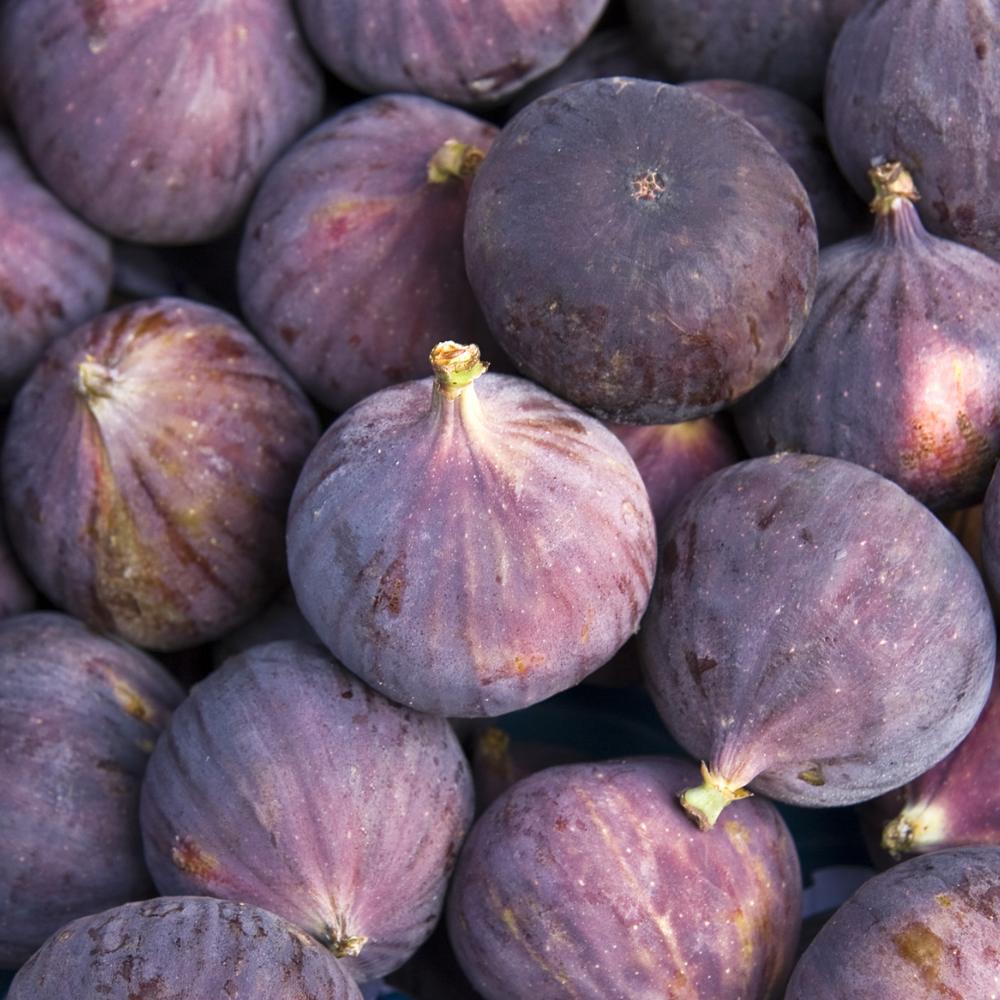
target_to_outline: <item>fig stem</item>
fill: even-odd
[[[920,199],[911,175],[898,161],[875,160],[868,174],[875,189],[875,196],[869,204],[872,212],[877,215],[887,215],[894,211],[902,200],[913,202]]]
[[[76,383],[76,390],[84,399],[96,397],[110,397],[115,379],[114,373],[106,366],[95,361],[90,355],[78,365]]]
[[[450,180],[471,177],[476,173],[485,156],[483,151],[472,145],[463,143],[456,139],[449,139],[436,151],[428,163],[427,174],[429,183],[444,183]]]
[[[722,777],[712,772],[702,761],[701,769],[703,785],[693,788],[687,789],[678,796],[680,804],[701,830],[711,829],[726,805],[735,800],[751,796],[750,792],[743,788],[732,788]]]
[[[447,399],[454,400],[477,378],[487,370],[489,364],[482,362],[478,345],[461,345],[451,341],[445,341],[437,344],[430,353],[430,360],[435,379],[435,389]]]

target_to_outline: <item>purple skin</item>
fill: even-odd
[[[665,79],[673,81],[726,78],[766,85],[787,93],[817,110],[821,108],[826,62],[840,27],[856,0],[747,0],[734,7],[732,0],[625,0],[629,17],[651,54],[659,61]]]
[[[368,394],[391,384],[425,376],[430,350],[443,339],[477,343],[487,357],[500,359],[464,272],[463,227],[471,177],[428,178],[428,164],[449,139],[486,153],[497,131],[496,126],[428,97],[399,94],[358,102],[323,122],[300,140],[269,171],[252,203],[239,253],[238,280],[241,305],[248,322],[318,402],[340,413]]]
[[[807,191],[817,224],[819,246],[823,247],[866,232],[870,229],[870,214],[864,201],[855,194],[842,175],[830,152],[823,123],[814,110],[797,98],[769,86],[731,79],[705,79],[686,82],[681,85],[702,94],[743,117],[758,129],[790,164]]]
[[[112,285],[112,253],[110,240],[72,214],[32,173],[8,131],[0,126],[0,217],[4,218],[0,238],[0,406],[7,406],[51,340],[90,319],[104,308]]]
[[[903,162],[923,196],[916,206],[926,227],[933,233],[967,244],[1000,260],[1000,59],[1000,12],[991,0],[942,3],[935,0],[883,0],[856,4],[833,47],[827,69],[824,115],[831,149],[843,173],[860,197],[869,197],[868,170],[874,156]]]
[[[332,73],[363,93],[414,92],[464,107],[493,106],[512,96],[518,89],[558,64],[587,37],[605,9],[608,0],[479,0],[474,7],[462,0],[417,0],[401,5],[395,0],[298,0],[296,5],[307,39]]]
[[[34,610],[38,604],[39,596],[37,590],[29,580],[13,552],[4,522],[0,515],[0,619]]]
[[[57,606],[145,648],[170,651],[214,639],[255,615],[286,581],[284,518],[296,478],[319,433],[318,418],[304,393],[268,351],[228,313],[182,299],[162,298],[127,305],[105,313],[52,344],[14,402],[0,459],[4,508],[14,550],[35,585]]]
[[[460,855],[447,904],[447,925],[455,953],[471,982],[486,1000],[606,1000],[610,997],[651,1000],[677,996],[713,1000],[779,998],[792,966],[801,920],[801,875],[794,843],[775,805],[760,797],[737,802],[726,822],[703,834],[692,826],[677,802],[677,793],[698,777],[697,766],[680,758],[646,756],[600,763],[553,766],[520,781],[497,799],[476,822]]]
[[[985,494],[981,510],[980,525],[980,546],[981,570],[992,600],[1000,612],[1000,473],[995,469]]]
[[[153,745],[185,691],[160,663],[122,642],[96,634],[75,619],[57,612],[39,611],[0,620],[0,844],[0,968],[17,968],[55,931],[71,920],[155,892],[144,862],[138,816],[140,784]]]
[[[163,895],[204,894],[254,903],[286,918],[323,942],[358,982],[379,977],[400,966],[429,935],[442,909],[448,877],[473,815],[473,786],[469,765],[447,721],[393,704],[343,668],[324,648],[288,639],[265,644],[236,655],[193,689],[156,746],[142,789],[140,818],[147,862],[158,889]]]
[[[928,1000],[996,997],[997,971],[1000,952],[1000,846],[975,846],[940,850],[905,862],[866,881],[827,921],[798,961],[789,982],[785,1000],[853,1000],[862,996],[888,1000]]]
[[[525,379],[486,372],[453,400],[446,399],[433,378],[393,386],[365,399],[331,425],[307,461],[291,502],[287,534],[290,578],[303,614],[340,661],[388,696],[426,711],[458,717],[491,716],[522,708],[569,688],[609,659],[638,628],[655,571],[655,530],[646,489],[626,449],[603,424]]]
[[[995,673],[994,683],[987,703],[972,729],[959,745],[938,763],[904,786],[857,807],[867,824],[877,827],[879,847],[894,859],[946,848],[978,844],[1000,845],[1000,783],[995,779],[1000,770],[1000,673]]]
[[[217,1000],[221,997],[267,998],[273,1000],[362,1000],[361,991],[335,958],[298,928],[274,914],[250,905],[205,897],[157,897],[80,917],[52,936],[15,975],[6,1000],[57,1000],[61,998],[101,996],[102,1000],[130,1000],[154,996],[159,1000]]]
[[[1000,263],[964,245],[928,234],[908,196],[887,194],[876,179],[875,222],[871,234],[824,249],[820,257],[820,278],[813,307],[797,344],[776,372],[732,409],[747,450],[753,455],[788,450],[845,458],[883,474],[937,512],[980,503],[1000,456]]]
[[[318,66],[302,41],[290,4],[268,0],[238,0],[217,6],[182,0],[166,4],[118,0],[82,4],[71,0],[14,0],[5,4],[0,29],[0,71],[11,115],[32,161],[45,181],[64,202],[95,226],[120,239],[165,245],[199,242],[218,236],[237,223],[263,173],[274,159],[321,115],[325,86]]]
[[[737,463],[701,481],[675,509],[662,536],[658,576],[638,640],[649,691],[672,736],[707,767],[706,787],[731,798],[748,788],[784,802],[806,806],[846,805],[879,795],[916,777],[950,752],[971,729],[988,696],[994,669],[996,636],[989,602],[979,571],[958,540],[926,508],[886,478],[840,459],[786,453]]]
[[[520,372],[601,419],[619,423],[677,423],[717,412],[764,379],[781,362],[802,329],[814,293],[818,252],[816,228],[808,197],[791,167],[754,126],[702,95],[667,84],[631,78],[609,78],[570,84],[533,102],[504,127],[473,181],[466,217],[465,250],[469,279],[493,333]]]

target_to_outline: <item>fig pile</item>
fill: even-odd
[[[411,1000],[796,999],[801,996],[986,996],[996,992],[996,624],[1000,603],[1000,287],[996,161],[1000,17],[992,3],[927,0],[233,0],[223,4],[6,0],[0,25],[0,998],[254,996],[353,999],[399,989]],[[857,897],[824,889],[844,862]]]

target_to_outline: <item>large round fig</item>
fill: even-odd
[[[306,36],[326,65],[340,78],[364,93],[414,92],[464,107],[499,103],[525,84],[558,64],[588,36],[607,4],[607,0],[480,0],[473,6],[465,0],[411,0],[403,5],[393,0],[296,0]]]
[[[0,627],[0,969],[19,966],[56,930],[72,919],[154,893],[143,858],[138,811],[141,779],[154,744],[174,708],[184,697],[183,689],[157,661],[122,642],[96,634],[74,618],[47,610],[5,618]]]
[[[960,508],[981,502],[1000,455],[1000,263],[967,246],[928,234],[917,216],[911,176],[895,162],[872,167],[874,226],[872,233],[822,250],[816,299],[802,334],[785,361],[768,379],[736,404],[733,411],[742,437],[752,455],[789,450],[842,457],[879,472],[935,510]]]
[[[1000,59],[1000,10],[994,0],[966,0],[960,3],[932,0],[873,0],[855,3],[834,44],[826,71],[825,118],[831,149],[843,173],[861,197],[868,198],[867,172],[874,158],[897,160],[911,173],[922,198],[916,205],[925,225],[933,233],[965,243],[1000,260]]]
[[[289,919],[326,945],[358,981],[378,977],[400,966],[429,935],[439,915],[452,866],[473,815],[473,786],[468,764],[448,721],[393,704],[347,671],[321,647],[287,639],[255,647],[233,657],[193,688],[156,746],[142,788],[140,816],[147,863],[162,894],[205,894],[255,903]]]
[[[628,451],[603,424],[526,379],[483,372],[477,348],[443,343],[432,354],[437,376],[384,389],[361,401],[329,427],[307,461],[292,498],[287,532],[290,577],[300,608],[321,639],[346,666],[392,698],[424,710],[452,716],[490,716],[521,708],[568,688],[607,661],[639,626],[655,567],[655,530],[646,489]]]
[[[0,34],[0,66],[11,115],[35,167],[57,195],[89,222],[117,237],[138,242],[177,244],[210,239],[236,224],[263,172],[291,141],[320,117],[324,82],[314,59],[304,45],[288,0],[238,0],[206,5],[194,0],[175,0],[168,4],[114,0],[82,4],[69,0],[14,0],[4,5]]]
[[[695,485],[668,518],[663,530],[657,579],[639,638],[644,671],[653,701],[676,741],[703,763],[704,785],[684,798],[697,822],[710,826],[726,804],[751,789],[795,805],[828,806],[853,804],[904,784],[951,752],[971,729],[988,696],[994,669],[997,634],[981,574],[959,541],[929,510],[891,481],[856,464],[834,458],[786,453],[733,464]]]
[[[474,986],[488,1000],[606,1000],[610,997],[650,1000],[679,996],[711,1000],[778,1000],[791,968],[800,927],[802,885],[798,857],[790,834],[774,804],[757,797],[734,805],[730,820],[704,835],[693,828],[677,802],[677,794],[698,774],[695,764],[679,758],[649,756],[595,763],[554,766],[521,780],[496,799],[475,824],[461,852],[448,900],[447,925],[455,953]]]
[[[938,1000],[942,998],[987,998],[997,996],[998,958],[1000,951],[1000,846],[952,848],[909,860],[864,882],[822,927],[795,966],[784,1000],[854,1000],[862,996],[882,1000]]]
[[[1,469],[4,508],[13,547],[37,587],[57,606],[145,648],[168,650],[209,641],[254,615],[281,587],[286,575],[283,528],[289,499],[302,463],[320,434],[317,416],[302,390],[280,364],[235,318],[217,309],[180,299],[166,298],[132,303],[101,315],[53,343],[16,398],[6,432]]]
[[[429,351],[441,340],[476,341],[484,351],[493,343],[464,271],[463,230],[470,179],[497,132],[496,126],[430,98],[404,94],[374,98],[352,104],[305,135],[270,169],[252,203],[238,259],[240,301],[249,323],[315,399],[337,413],[379,388],[425,375]]]
[[[466,217],[465,246],[468,276],[492,332],[522,373],[602,419],[623,423],[674,423],[717,412],[758,383],[777,366],[801,332],[814,292],[818,249],[816,225],[805,190],[791,167],[755,127],[710,99],[680,87],[636,78],[606,78],[572,84],[537,99],[505,125],[473,181]]]
[[[105,307],[112,283],[112,256],[110,240],[71,213],[32,173],[8,131],[0,127],[0,217],[4,218],[0,238],[0,406],[7,406],[51,340],[92,318]]]
[[[270,1000],[362,1000],[362,993],[339,962],[313,939],[287,921],[263,909],[241,903],[195,896],[158,898],[123,905],[76,919],[51,937],[15,975],[6,1000],[64,1000],[69,997],[100,997],[104,1000],[136,1000],[148,997],[158,1000],[219,1000],[223,998],[266,998]]]

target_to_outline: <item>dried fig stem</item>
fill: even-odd
[[[704,780],[702,785],[695,788],[688,789],[680,794],[679,800],[683,808],[703,831],[712,828],[724,807],[735,800],[747,797],[752,794],[744,788],[732,788],[721,776],[714,773],[702,761],[701,772]]]
[[[461,345],[451,341],[445,341],[436,345],[431,352],[430,361],[436,382],[435,389],[447,399],[454,400],[477,378],[488,369],[488,364],[481,361],[479,348],[475,345]]]
[[[449,139],[436,151],[428,164],[428,182],[433,183],[443,183],[455,178],[467,178],[475,174],[483,160],[485,155],[482,150],[454,139]]]
[[[114,373],[106,366],[95,361],[90,356],[78,365],[76,384],[76,389],[79,395],[86,399],[91,399],[95,397],[109,397],[112,392],[112,387],[115,381]]]
[[[870,203],[871,211],[877,215],[886,215],[894,211],[901,200],[914,201],[919,200],[919,196],[910,173],[904,169],[900,161],[875,161],[869,171],[869,177],[875,189],[875,196]]]

